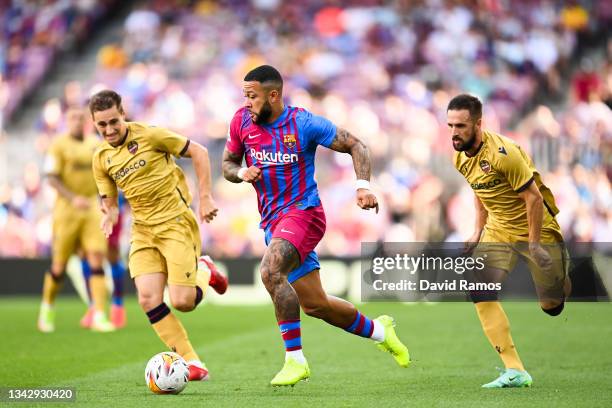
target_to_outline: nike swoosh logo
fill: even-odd
[[[512,377],[508,379],[509,381],[513,381],[518,377],[514,376],[516,377]]]
[[[249,133],[248,137],[249,139],[253,139],[261,135],[261,134],[250,135]]]
[[[281,228],[281,232],[286,233],[295,234],[294,232],[287,230],[286,230],[283,228]]]

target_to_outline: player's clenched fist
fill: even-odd
[[[367,210],[371,208],[375,208],[377,214],[379,210],[379,207],[377,199],[374,193],[367,189],[357,189],[357,205],[361,208]]]
[[[200,222],[204,221],[208,223],[212,221],[217,214],[218,210],[214,201],[211,196],[207,196],[200,199],[199,212],[199,216]]]
[[[247,168],[242,168],[238,173],[238,177],[242,179],[244,181],[249,183],[253,183],[259,181],[261,178],[261,169],[256,166],[251,166]]]
[[[530,253],[539,267],[545,270],[552,268],[552,259],[546,249],[540,245],[536,243],[530,243],[529,248]]]

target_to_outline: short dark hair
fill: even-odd
[[[447,111],[452,110],[468,110],[470,114],[471,120],[479,120],[482,116],[482,103],[477,97],[467,94],[461,94],[454,97],[448,104]]]
[[[248,72],[244,78],[244,81],[256,81],[261,83],[265,87],[275,89],[282,91],[283,84],[283,80],[281,75],[279,71],[275,68],[269,65],[262,65]]]
[[[93,95],[90,99],[88,104],[91,115],[98,111],[103,111],[111,108],[115,105],[120,113],[124,113],[122,105],[122,99],[119,94],[112,90],[103,90]]]

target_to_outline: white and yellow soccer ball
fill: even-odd
[[[189,369],[185,360],[179,354],[172,352],[162,352],[153,356],[147,364],[145,371],[145,381],[149,389],[156,394],[178,394],[186,387],[189,381]]]

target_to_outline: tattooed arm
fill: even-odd
[[[348,153],[352,156],[355,172],[358,179],[370,181],[370,176],[371,168],[370,163],[369,150],[364,143],[345,129],[338,127],[335,138],[330,146],[330,149],[344,153]]]
[[[239,183],[243,181],[251,183],[258,181],[261,177],[261,171],[258,167],[254,166],[247,168],[243,171],[241,171],[242,167],[242,155],[238,155],[231,152],[226,147],[224,150],[222,162],[222,169],[224,178],[229,181],[235,183]]]
[[[358,180],[364,180],[369,181],[371,173],[371,165],[370,161],[369,150],[364,143],[345,129],[338,127],[335,137],[329,148],[336,151],[344,153],[349,153],[352,157],[355,172]],[[368,188],[357,188],[357,203],[360,208],[368,210],[375,207],[377,213],[379,208],[376,196]]]

